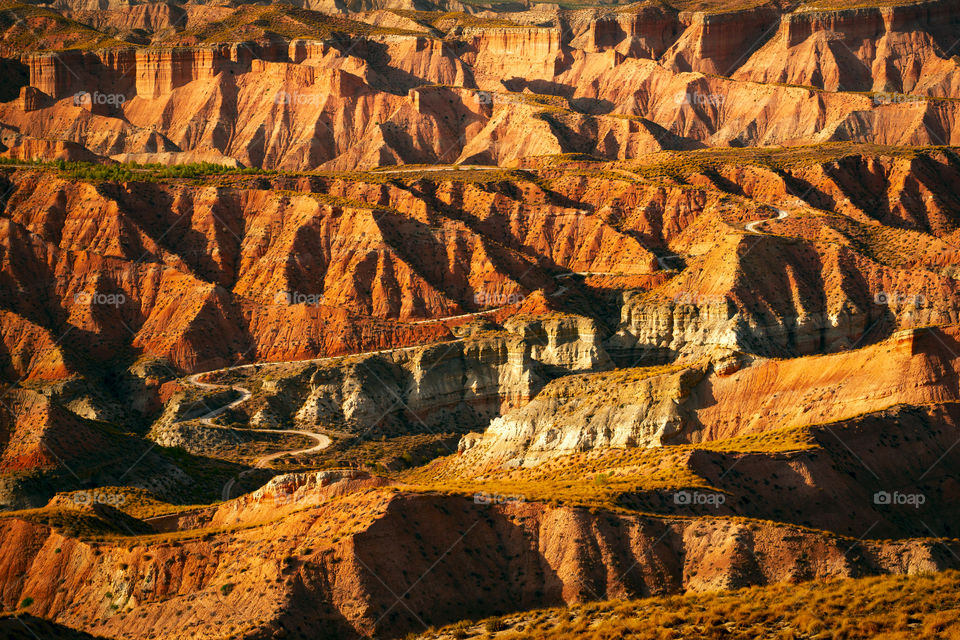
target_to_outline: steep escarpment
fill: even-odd
[[[29,595],[38,616],[111,637],[142,638],[145,619],[152,631],[218,638],[226,632],[262,636],[283,628],[290,637],[308,637],[319,628],[329,634],[347,637],[366,632],[393,638],[418,627],[418,620],[437,625],[466,615],[471,616],[604,597],[623,597],[706,590],[783,581],[797,576],[820,577],[927,571],[952,566],[951,556],[927,542],[857,542],[857,556],[848,553],[849,540],[794,528],[724,520],[660,519],[548,506],[537,503],[477,504],[464,498],[396,493],[389,489],[355,491],[329,500],[332,485],[316,485],[318,504],[307,499],[314,491],[287,494],[303,499],[302,508],[265,525],[223,531],[207,537],[131,549],[110,542],[93,545],[14,516],[1,520],[6,539],[21,541],[19,553],[5,557],[0,573],[11,578],[5,597],[12,603]],[[248,506],[267,516],[275,503],[275,490]],[[407,606],[392,615],[396,591],[408,592]],[[465,569],[474,577],[466,591],[459,577]],[[69,586],[59,597],[51,586],[59,579]],[[206,622],[200,611],[218,615],[217,626]],[[102,606],[111,606],[111,616],[91,616]],[[803,559],[812,553],[820,560],[812,566]],[[218,562],[198,562],[213,555]],[[277,513],[287,510],[281,500]]]
[[[612,49],[628,57],[640,57],[657,59],[665,53],[684,29],[683,24],[678,15],[659,6],[640,6],[631,11],[618,12],[591,20],[584,34],[580,36],[583,50],[590,52],[597,52]],[[574,46],[581,43],[575,39]]]
[[[506,81],[513,77],[536,81],[550,81],[557,75],[569,53],[561,47],[561,30],[554,28],[510,27],[504,28],[466,30],[464,34],[471,50],[476,51],[475,57],[466,54],[465,59],[473,68],[481,89],[502,90]]]
[[[491,418],[510,408],[525,405],[552,378],[574,371],[602,370],[612,365],[600,342],[601,336],[596,323],[585,317],[563,316],[535,320],[514,318],[506,323],[506,331],[482,331],[453,341],[374,354],[331,359],[314,364],[270,367],[269,373],[240,370],[240,374],[257,378],[267,375],[256,394],[242,408],[251,423],[259,425],[294,425],[303,429],[332,428],[370,438],[401,433],[455,429],[459,431],[485,426]]]
[[[887,102],[910,101],[906,97],[891,94],[912,94],[951,97],[957,94],[960,69],[951,57],[953,53],[956,4],[953,0],[940,0],[901,6],[869,7],[837,11],[806,11],[782,15],[777,33],[734,74],[735,78],[759,82],[778,82],[819,87],[831,91],[864,91],[887,92],[879,100]]]
[[[691,15],[681,15],[681,20],[687,24],[686,28],[662,57],[663,65],[680,72],[694,71],[702,73],[728,76],[768,37],[779,13],[771,7],[761,7],[756,9],[715,14],[696,12]]]
[[[827,352],[876,341],[898,328],[957,322],[954,196],[943,186],[954,178],[958,166],[949,150],[900,155],[886,151],[845,153],[834,158],[804,160],[782,174],[758,164],[739,168],[731,154],[692,156],[711,165],[675,172],[672,156],[617,168],[593,162],[559,172],[547,161],[518,172],[416,172],[359,176],[265,176],[222,183],[74,181],[68,171],[9,171],[3,230],[6,287],[0,297],[12,321],[4,324],[9,373],[52,377],[82,370],[82,361],[114,359],[118,353],[166,359],[180,370],[206,370],[250,360],[292,360],[431,342],[451,335],[443,323],[421,321],[518,306],[536,293],[548,306],[594,316],[614,335],[603,347],[623,364],[660,363],[715,347],[779,356]],[[602,305],[584,304],[593,277],[608,278]],[[20,296],[18,288],[42,291],[44,295]]]
[[[82,418],[55,399],[25,388],[4,391],[4,401],[0,411],[0,435],[4,452],[0,460],[0,498],[7,509],[43,506],[57,491],[72,490],[84,486],[99,486],[116,484],[123,480],[129,485],[151,490],[172,497],[179,494],[191,482],[189,476],[169,459],[130,434],[120,433],[104,423]],[[135,460],[137,456],[144,456],[139,463],[122,468],[114,464],[118,460]]]
[[[709,362],[620,370],[605,374],[586,374],[551,382],[532,402],[493,421],[485,433],[466,436],[459,447],[467,454],[457,463],[467,472],[501,464],[532,466],[551,457],[599,448],[647,447],[669,444],[714,441],[778,428],[806,426],[846,419],[899,404],[916,405],[959,400],[956,327],[906,330],[872,346],[842,353],[785,360],[756,359],[730,351],[717,352]]]
[[[817,144],[827,141],[922,145],[952,143],[957,140],[956,62],[950,57],[958,29],[951,17],[956,0],[939,0],[893,7],[786,12],[769,5],[729,12],[680,12],[649,6],[606,11],[552,12],[508,19],[439,16],[430,12],[376,13],[375,26],[293,8],[241,7],[226,32],[221,10],[192,8],[184,17],[198,27],[170,31],[159,17],[152,46],[138,48],[136,40],[110,48],[32,48],[21,56],[29,71],[30,104],[7,101],[0,109],[0,123],[38,140],[54,129],[62,142],[78,144],[94,155],[127,160],[161,152],[168,163],[206,157],[269,169],[365,169],[383,165],[449,163],[514,165],[535,154],[586,153],[610,159],[630,159],[663,149]],[[52,159],[57,150],[34,146],[31,154]]]
[[[70,51],[54,53],[24,55],[23,61],[29,68],[30,86],[56,100],[73,96],[76,92],[89,91],[95,87],[103,93],[129,93],[133,85],[138,61],[134,49],[119,49],[100,52],[84,51]]]

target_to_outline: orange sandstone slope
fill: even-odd
[[[10,284],[3,303],[20,322],[42,323],[60,339],[47,357],[40,332],[5,324],[5,342],[12,348],[11,373],[52,376],[64,348],[74,371],[81,361],[112,359],[124,352],[164,359],[183,370],[205,370],[243,360],[288,359],[365,350],[440,339],[450,334],[441,322],[404,323],[505,307],[537,290],[556,291],[552,275],[572,271],[610,271],[649,275],[658,269],[655,256],[636,239],[523,176],[491,176],[490,182],[416,181],[409,186],[341,179],[306,180],[293,195],[282,185],[219,187],[205,184],[95,183],[65,179],[52,172],[17,172],[8,184],[4,274]],[[18,289],[37,295],[18,295]]]
[[[425,320],[506,308],[538,291],[549,306],[594,315],[613,334],[607,348],[630,363],[716,343],[766,355],[812,353],[875,341],[898,327],[957,322],[955,199],[947,185],[958,176],[953,150],[918,151],[841,147],[777,168],[793,157],[699,153],[654,157],[648,164],[627,164],[530,162],[524,171],[405,171],[401,173],[290,175],[155,180],[148,168],[124,182],[80,179],[68,170],[7,170],[3,229],[2,300],[8,375],[54,378],[127,354],[129,364],[141,356],[168,361],[175,370],[198,371],[244,361],[296,359],[444,339],[449,333],[442,323]],[[588,298],[640,285],[641,291],[599,307]]]
[[[53,379],[126,354],[128,364],[142,356],[169,362],[173,370],[205,370],[243,361],[296,359],[438,340],[450,335],[443,323],[422,321],[508,307],[537,292],[548,307],[593,315],[613,334],[605,347],[626,364],[654,360],[716,344],[765,355],[796,355],[873,342],[896,328],[957,322],[955,198],[947,186],[958,177],[953,150],[912,151],[842,146],[804,156],[700,152],[661,156],[639,164],[529,162],[524,172],[407,170],[401,173],[290,175],[120,182],[78,179],[69,170],[7,171],[6,183],[2,306],[9,315],[2,334],[8,355],[7,375]],[[620,303],[609,293],[640,286]],[[606,298],[605,306],[589,303],[590,296]]]
[[[501,612],[594,599],[702,591],[793,580],[884,573],[913,573],[952,567],[956,560],[937,541],[857,541],[791,526],[724,519],[667,519],[531,503],[481,504],[460,496],[417,495],[323,472],[279,479],[239,503],[228,503],[181,519],[182,532],[151,538],[89,542],[37,521],[44,518],[74,526],[103,526],[112,513],[106,508],[95,514],[55,507],[3,517],[0,523],[12,551],[0,559],[6,605],[30,596],[32,614],[94,634],[118,638],[148,638],[159,633],[176,638],[356,637],[365,634],[391,638],[435,624]],[[194,528],[204,520],[211,523],[240,508],[235,528]],[[402,607],[396,607],[397,593],[409,593]]]
[[[530,155],[582,152],[609,159],[635,158],[660,149],[811,144],[834,141],[921,145],[955,143],[957,68],[955,54],[957,0],[936,0],[904,6],[793,12],[766,6],[741,11],[684,13],[653,7],[475,16],[418,11],[353,14],[357,20],[284,6],[234,8],[225,22],[222,8],[169,5],[179,18],[147,20],[124,42],[114,28],[108,35],[96,9],[83,11],[61,27],[62,38],[33,38],[23,25],[52,18],[54,11],[19,7],[23,21],[5,34],[7,54],[23,73],[0,111],[8,157],[98,157],[171,163],[201,159],[259,167],[301,170],[323,167],[345,170],[395,164],[453,162],[508,165]]]
[[[428,626],[549,605],[856,575],[909,574],[957,567],[956,517],[960,373],[960,157],[957,153],[959,0],[829,9],[760,3],[730,11],[714,3],[488,10],[455,2],[310,2],[288,5],[62,1],[52,6],[0,6],[0,310],[0,597],[4,610],[41,617],[55,631],[118,638],[400,637]],[[445,456],[397,477],[319,468],[380,465],[380,455],[402,465]],[[283,429],[303,430],[332,441],[324,451],[299,452]],[[184,374],[224,368],[202,379],[221,388],[199,388]],[[93,487],[124,501],[102,504]],[[362,353],[320,362],[287,362]]]
[[[582,374],[553,381],[527,405],[496,418],[484,433],[463,439],[459,448],[466,454],[457,463],[466,475],[502,464],[533,466],[552,457],[595,449],[658,446],[716,441],[778,429],[830,423],[902,405],[926,405],[960,401],[960,353],[956,327],[901,330],[886,340],[867,347],[831,354],[788,359],[763,359],[721,348],[709,359],[667,367],[628,369],[611,373]]]

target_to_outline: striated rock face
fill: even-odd
[[[958,3],[954,0],[937,1],[886,7],[873,7],[830,12],[808,11],[783,15],[776,35],[736,72],[734,78],[763,82],[782,82],[820,87],[828,90],[893,92],[940,96],[954,96],[960,86],[960,66],[948,57]],[[894,102],[904,97],[881,96],[881,101]]]
[[[340,429],[363,432],[371,428],[388,432],[443,428],[462,430],[481,427],[503,411],[526,404],[553,377],[574,371],[603,370],[612,364],[599,343],[596,324],[586,317],[567,316],[533,320],[513,319],[506,324],[507,332],[493,332],[450,342],[380,354],[336,360],[272,380],[249,403],[256,420],[273,424],[292,421],[303,428],[335,425]]]
[[[288,52],[287,47],[272,43],[252,44],[228,44],[207,48],[182,48],[137,50],[135,64],[136,96],[150,99],[169,94],[175,89],[195,81],[209,80],[220,74],[234,75],[251,70],[254,60],[260,62],[283,61]]]
[[[31,54],[23,56],[24,62],[29,67],[30,85],[56,99],[67,97],[79,92],[118,93],[128,97],[133,87],[137,53],[132,49],[115,49],[99,51],[66,51],[53,54]]]
[[[607,341],[607,348],[621,361],[648,364],[662,364],[672,360],[683,351],[708,346],[738,348],[736,307],[727,299],[717,295],[714,300],[699,299],[695,303],[683,299],[645,304],[628,297],[622,308],[621,329]]]
[[[378,637],[399,637],[426,624],[440,624],[467,616],[475,619],[494,612],[564,604],[598,598],[619,598],[730,588],[787,581],[801,575],[808,579],[887,573],[917,573],[955,566],[953,556],[938,549],[939,541],[861,542],[853,555],[846,540],[794,527],[723,519],[666,519],[548,506],[537,503],[477,504],[461,497],[402,494],[383,489],[338,491],[338,484],[363,488],[363,478],[284,477],[276,480],[258,494],[220,506],[216,518],[257,524],[195,538],[189,534],[174,544],[128,547],[108,541],[94,545],[18,518],[0,520],[3,536],[17,551],[0,558],[0,576],[8,586],[2,598],[9,607],[31,593],[35,615],[100,635],[138,639],[157,632],[174,637],[219,638],[224,630],[260,638],[284,628],[287,637],[308,638],[319,628],[338,638],[370,633]],[[411,593],[398,615],[379,620],[380,612],[395,602],[397,591]],[[91,615],[112,603],[112,616]],[[447,549],[445,554],[419,553],[427,549]],[[218,624],[205,622],[211,612]]]
[[[170,93],[175,89],[196,80],[208,80],[223,72],[236,69],[231,63],[228,46],[214,49],[193,50],[187,49],[152,50],[139,50],[136,54],[136,94],[140,97],[151,99]]]
[[[65,60],[70,59],[71,62],[82,62],[83,55],[78,53],[68,57],[55,54],[28,56],[25,61],[29,67],[30,85],[38,90],[55,98],[60,98],[73,93],[74,81],[70,75]]]
[[[387,86],[394,90],[402,90],[423,84],[420,79],[428,79],[433,83],[450,86],[469,88],[476,87],[472,69],[460,59],[461,46],[457,43],[431,37],[418,37],[396,36],[383,39],[384,53],[390,61],[389,67],[384,69],[373,68],[367,80],[372,86],[382,87]],[[371,44],[369,54],[374,54],[378,47]]]
[[[591,449],[658,446],[663,444],[712,441],[777,428],[829,423],[901,404],[911,405],[960,400],[957,385],[960,362],[955,349],[957,329],[938,329],[917,329],[900,332],[883,342],[858,350],[830,355],[782,360],[761,360],[730,352],[715,352],[711,362],[699,361],[688,365],[620,370],[609,373],[580,375],[553,381],[530,403],[493,421],[483,436],[472,435],[462,440],[460,447],[467,455],[457,463],[469,471],[494,465],[533,466],[548,458]]]
[[[469,50],[463,57],[472,67],[481,89],[492,90],[502,90],[506,81],[515,77],[527,80],[550,80],[558,74],[562,65],[569,55],[561,46],[561,30],[554,28],[517,27],[474,30],[465,30],[463,36],[469,44]]]
[[[677,14],[655,6],[646,6],[629,13],[619,13],[590,21],[583,43],[583,50],[590,52],[596,52],[613,49],[625,56],[656,59],[660,58],[676,40],[685,27]]]
[[[662,63],[669,68],[681,72],[692,71],[709,74],[729,75],[745,61],[750,52],[764,42],[771,33],[779,16],[775,10],[766,7],[756,9],[716,14],[700,12],[681,15],[681,20],[688,23],[687,28],[662,56]]]
[[[530,358],[549,367],[556,367],[566,371],[603,370],[612,367],[612,362],[601,344],[601,337],[596,323],[589,318],[578,316],[555,316],[533,321],[520,317],[512,317],[504,323],[504,327],[511,333],[518,335],[526,346],[530,347]]]

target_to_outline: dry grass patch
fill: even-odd
[[[532,468],[498,468],[472,477],[457,465],[457,456],[448,456],[426,466],[396,475],[410,490],[470,495],[480,492],[519,497],[531,501],[624,511],[619,499],[624,494],[661,490],[698,489],[714,492],[721,491],[688,468],[687,461],[692,451],[701,450],[729,453],[783,453],[810,449],[816,447],[810,428],[795,427],[700,444],[650,448],[605,449],[567,455],[547,460]]]
[[[852,640],[882,638],[889,640],[940,639],[960,639],[960,572],[952,571],[914,576],[888,576],[754,587],[734,591],[586,604],[565,609],[561,608],[538,610],[481,621],[458,627],[451,626],[419,636],[425,639],[473,638],[567,640],[611,640],[615,638],[678,640],[688,638],[725,638],[749,640],[781,640],[807,638]]]

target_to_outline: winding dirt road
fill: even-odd
[[[205,425],[214,428],[223,428],[213,424],[213,419],[225,412],[242,404],[251,398],[252,392],[247,388],[237,385],[227,385],[201,381],[202,377],[221,374],[264,365],[277,364],[305,364],[320,363],[345,357],[373,355],[403,351],[422,347],[423,345],[412,346],[317,358],[292,361],[256,363],[239,365],[192,374],[186,378],[188,383],[198,388],[208,390],[217,390],[232,389],[240,393],[240,397],[221,407],[212,410],[197,418],[182,419],[178,422],[196,420]],[[294,455],[315,453],[329,447],[333,442],[326,434],[301,430],[261,429],[248,428],[243,431],[274,434],[288,434],[303,435],[314,439],[317,443],[314,447],[278,451],[256,459],[253,466],[232,478],[224,485],[220,495],[223,500],[229,500],[237,481],[247,475],[265,467],[271,462],[279,458]],[[502,307],[446,317],[415,321],[410,324],[425,324],[481,316],[499,311]],[[447,342],[458,342],[463,339],[456,339]]]
[[[332,440],[328,436],[319,433],[297,430],[247,429],[251,431],[265,433],[279,433],[303,435],[313,438],[318,442],[315,446],[303,449],[285,450],[262,456],[256,460],[253,467],[242,472],[235,477],[230,479],[224,486],[221,493],[221,500],[229,500],[234,486],[238,480],[251,473],[268,465],[273,460],[290,455],[307,454],[318,452],[326,448],[332,444]]]
[[[745,230],[752,233],[763,233],[755,228],[756,226],[763,223],[771,221],[780,220],[787,218],[789,214],[789,212],[785,210],[777,208],[778,216],[771,218],[759,220],[749,223],[744,226]]]
[[[228,500],[237,480],[258,469],[263,468],[272,461],[289,455],[308,454],[323,450],[332,444],[332,440],[325,434],[301,430],[277,429],[256,429],[250,428],[243,431],[276,434],[290,434],[303,435],[314,439],[317,444],[313,447],[280,451],[257,458],[253,467],[242,472],[237,476],[229,480],[222,489],[221,496],[223,500]],[[189,383],[199,388],[209,390],[233,389],[242,394],[239,398],[223,406],[208,412],[202,416],[194,419],[210,427],[220,428],[213,424],[213,419],[228,410],[238,406],[246,401],[252,396],[252,392],[247,388],[236,385],[224,385],[200,381],[200,377],[214,373],[221,373],[231,370],[253,365],[243,365],[239,367],[227,368],[194,374],[186,378]]]

